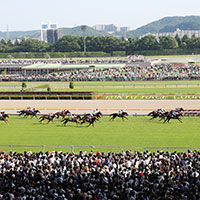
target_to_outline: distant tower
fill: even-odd
[[[84,54],[86,51],[86,44],[85,35],[87,26],[85,25],[81,25],[81,29],[83,33],[83,37],[84,47]]]
[[[8,24],[7,27],[7,32],[6,37],[7,41],[10,39],[9,28]]]
[[[41,24],[41,41],[47,41],[47,35],[46,37],[47,33],[47,30],[49,26],[48,24]]]

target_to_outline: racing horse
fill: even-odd
[[[20,114],[17,116],[20,116],[26,114],[27,110],[21,110],[16,112]]]
[[[128,113],[126,112],[122,112],[121,114],[117,113],[110,114],[111,119],[110,117],[109,121],[110,121],[112,120],[113,122],[116,117],[122,118],[123,122],[124,120],[124,118],[128,120],[129,119],[125,116],[128,116]]]
[[[68,115],[66,114],[68,114],[72,113],[68,110],[66,111],[62,112],[64,111],[60,112],[56,112],[55,114],[56,118],[59,118],[60,116],[64,118]]]
[[[102,111],[99,111],[96,113],[92,115],[95,116],[99,122],[99,119],[104,115],[100,112]],[[82,119],[83,121],[88,118],[89,118],[91,114],[89,113],[87,114],[86,114],[82,117],[81,121]]]
[[[73,118],[74,119],[67,117],[69,118],[65,118],[62,120],[60,121],[64,123],[63,124],[65,127],[67,123],[70,122],[75,122],[77,125],[78,127],[79,121],[80,119],[81,121],[81,117],[82,116],[78,115],[77,116]]]
[[[183,123],[180,117],[183,116],[181,112],[178,113],[174,115],[174,113],[173,115],[171,110],[170,112],[166,113],[166,116],[163,123],[164,123],[168,122],[168,124],[171,119],[176,119],[180,122]]]
[[[0,118],[0,121],[5,121],[3,122],[8,123],[7,117],[8,119],[9,117],[9,115],[4,113]]]
[[[55,118],[55,114],[54,114],[51,116],[47,115],[49,114],[46,114],[42,115],[39,119],[39,121],[40,123],[45,120],[48,120],[47,124],[51,121],[53,123],[54,123],[53,120]]]
[[[40,113],[40,111],[38,110],[31,111],[30,109],[30,111],[26,111],[24,115],[25,118],[29,117],[27,116],[32,116],[31,119],[34,117],[38,118],[37,117],[37,113]]]
[[[82,119],[83,121],[82,120],[81,125],[84,123],[88,122],[89,123],[87,127],[91,126],[91,124],[94,128],[94,123],[98,120],[97,116],[94,115],[92,116],[93,117],[89,116],[86,118]]]
[[[161,113],[158,113],[158,112],[154,110],[155,111],[150,112],[147,116],[151,116],[152,117],[151,120],[152,120],[158,117],[161,117]]]

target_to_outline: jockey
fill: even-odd
[[[93,111],[93,115],[95,115],[100,111],[97,109]]]
[[[157,109],[157,113],[160,114],[164,113],[164,109],[163,111],[160,107],[160,109]]]
[[[60,113],[65,114],[66,110],[64,110]]]
[[[29,110],[34,113],[35,112],[35,108],[33,108],[31,109]]]
[[[177,115],[177,111],[175,109],[172,113],[172,115],[176,116]]]
[[[49,112],[48,117],[51,118],[53,114],[51,112],[50,114]]]
[[[74,120],[76,116],[76,114],[75,113],[71,114],[72,121],[73,120]]]
[[[124,109],[123,111],[122,109],[118,111],[119,116],[121,116],[124,111]]]
[[[27,111],[31,111],[31,107],[27,107],[26,110]]]
[[[89,114],[91,115],[88,116],[89,119],[92,119],[94,117],[94,113],[93,112]]]
[[[1,112],[0,115],[0,119],[2,119],[4,114],[5,114],[5,112]]]

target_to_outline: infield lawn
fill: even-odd
[[[47,123],[40,124],[37,119],[24,119],[17,116],[11,116],[9,119],[9,124],[5,124],[4,122],[0,121],[0,144],[4,144],[43,145],[77,145],[84,146],[82,145],[93,146],[97,145],[102,146],[122,146],[163,147],[200,147],[200,118],[188,117],[183,118],[183,123],[173,120],[168,124],[164,124],[155,119],[152,122],[149,117],[141,117],[129,116],[129,120],[123,122],[120,118],[113,122],[109,121],[109,117],[103,117],[100,123],[96,123],[94,127],[86,127],[86,125],[80,126],[77,127],[74,123],[70,123],[65,127],[62,126],[60,121],[56,119],[54,124],[45,124]],[[14,151],[22,151],[26,150],[38,151],[42,150],[42,148],[15,147]],[[44,150],[56,150],[71,151],[71,148],[47,148]],[[119,151],[122,149],[96,149],[95,147],[94,151],[102,151],[106,152],[111,151]],[[90,151],[90,149],[79,148],[75,148],[74,151],[85,150]],[[0,147],[0,150],[9,150],[9,147]]]

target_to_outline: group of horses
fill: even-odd
[[[34,118],[38,118],[39,122],[41,123],[46,120],[47,122],[47,124],[51,122],[53,123],[55,118],[59,119],[60,117],[62,118],[61,121],[64,126],[69,122],[73,122],[77,124],[77,127],[80,123],[81,125],[87,123],[88,123],[87,127],[91,126],[92,125],[94,127],[95,122],[100,122],[100,118],[103,116],[100,110],[92,115],[89,113],[82,115],[84,116],[79,115],[75,115],[72,117],[70,116],[71,112],[68,110],[60,112],[57,112],[50,115],[48,114],[44,114],[38,117],[37,114],[41,113],[40,112],[39,110],[33,110],[35,111],[27,110],[21,110],[17,112],[19,116],[24,116],[22,117],[27,118],[30,116],[31,118],[36,117]],[[110,115],[110,121],[112,121],[117,117],[122,118],[122,120],[127,119],[128,113],[126,112],[122,112],[121,114],[117,113],[114,113]]]
[[[180,109],[167,111],[161,110],[155,110],[149,113],[148,116],[151,116],[151,120],[156,119],[154,118],[159,118],[159,121],[162,121],[163,119],[163,123],[169,122],[171,119],[175,119],[182,123],[181,117],[183,117],[183,113],[184,109],[182,108],[178,108]]]

